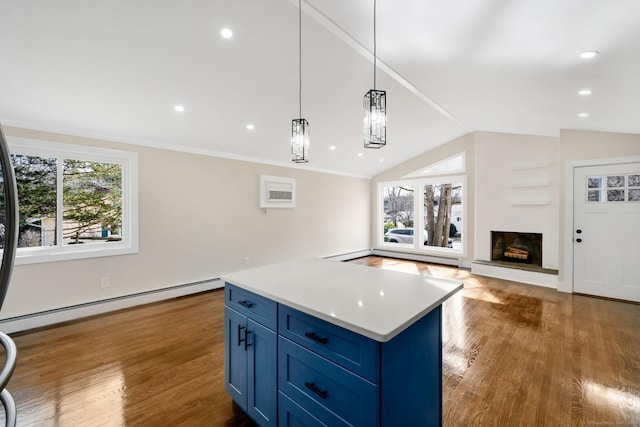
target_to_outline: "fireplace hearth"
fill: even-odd
[[[491,261],[508,264],[520,265],[525,264],[542,268],[542,233],[517,232],[495,231],[491,231]]]

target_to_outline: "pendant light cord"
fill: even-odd
[[[377,58],[377,54],[376,33],[376,6],[377,2],[378,1],[374,0],[374,12],[373,33],[373,42],[374,48],[373,52],[374,56],[374,83],[373,87],[375,91],[376,88],[376,80]]]
[[[302,98],[302,64],[301,57],[302,53],[301,42],[301,33],[302,29],[301,20],[302,16],[301,9],[301,0],[299,0],[299,118],[302,118],[301,110]]]

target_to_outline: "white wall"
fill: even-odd
[[[216,278],[225,273],[270,263],[310,257],[323,257],[369,249],[370,180],[184,153],[56,134],[6,127],[6,135],[138,152],[139,158],[139,250],[138,254],[16,266],[0,319],[8,318]],[[266,215],[258,206],[260,174],[295,177],[297,188],[297,207],[293,209],[270,209]],[[110,277],[110,288],[100,288],[100,277]],[[250,257],[250,266],[243,266],[243,257]]]
[[[476,137],[476,175],[475,247],[474,252],[477,260],[491,261],[491,231],[498,231],[542,233],[543,237],[542,259],[544,268],[559,269],[559,176],[560,172],[559,157],[559,138],[483,132],[477,132]]]
[[[574,130],[561,130],[560,137],[562,142],[560,148],[560,159],[562,167],[562,172],[560,178],[560,216],[562,220],[560,226],[560,266],[572,264],[572,259],[565,259],[566,254],[572,254],[570,237],[572,233],[565,229],[565,208],[567,199],[573,201],[573,194],[567,191],[566,180],[567,170],[570,166],[571,162],[596,160],[634,156],[640,155],[640,134],[631,134]],[[566,283],[567,277],[572,276],[561,269],[559,275],[561,284],[565,290],[571,291],[573,283]]]

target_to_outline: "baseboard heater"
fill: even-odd
[[[465,266],[461,258],[443,257],[430,255],[416,254],[404,252],[399,252],[374,249],[371,255],[393,258],[416,261],[452,266],[460,268]]]
[[[23,315],[0,320],[0,330],[7,334],[29,330],[33,329],[113,311],[168,299],[197,293],[224,287],[224,283],[218,278],[206,280],[159,289],[116,297],[70,306]]]

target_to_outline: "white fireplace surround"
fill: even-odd
[[[472,273],[557,288],[558,282],[557,275],[489,265],[484,263],[491,260],[491,230],[537,233],[543,234],[542,267],[546,269],[557,270],[559,263],[559,149],[557,137],[546,137],[505,134],[488,134],[478,133],[476,143],[474,257],[478,262],[472,262]]]

